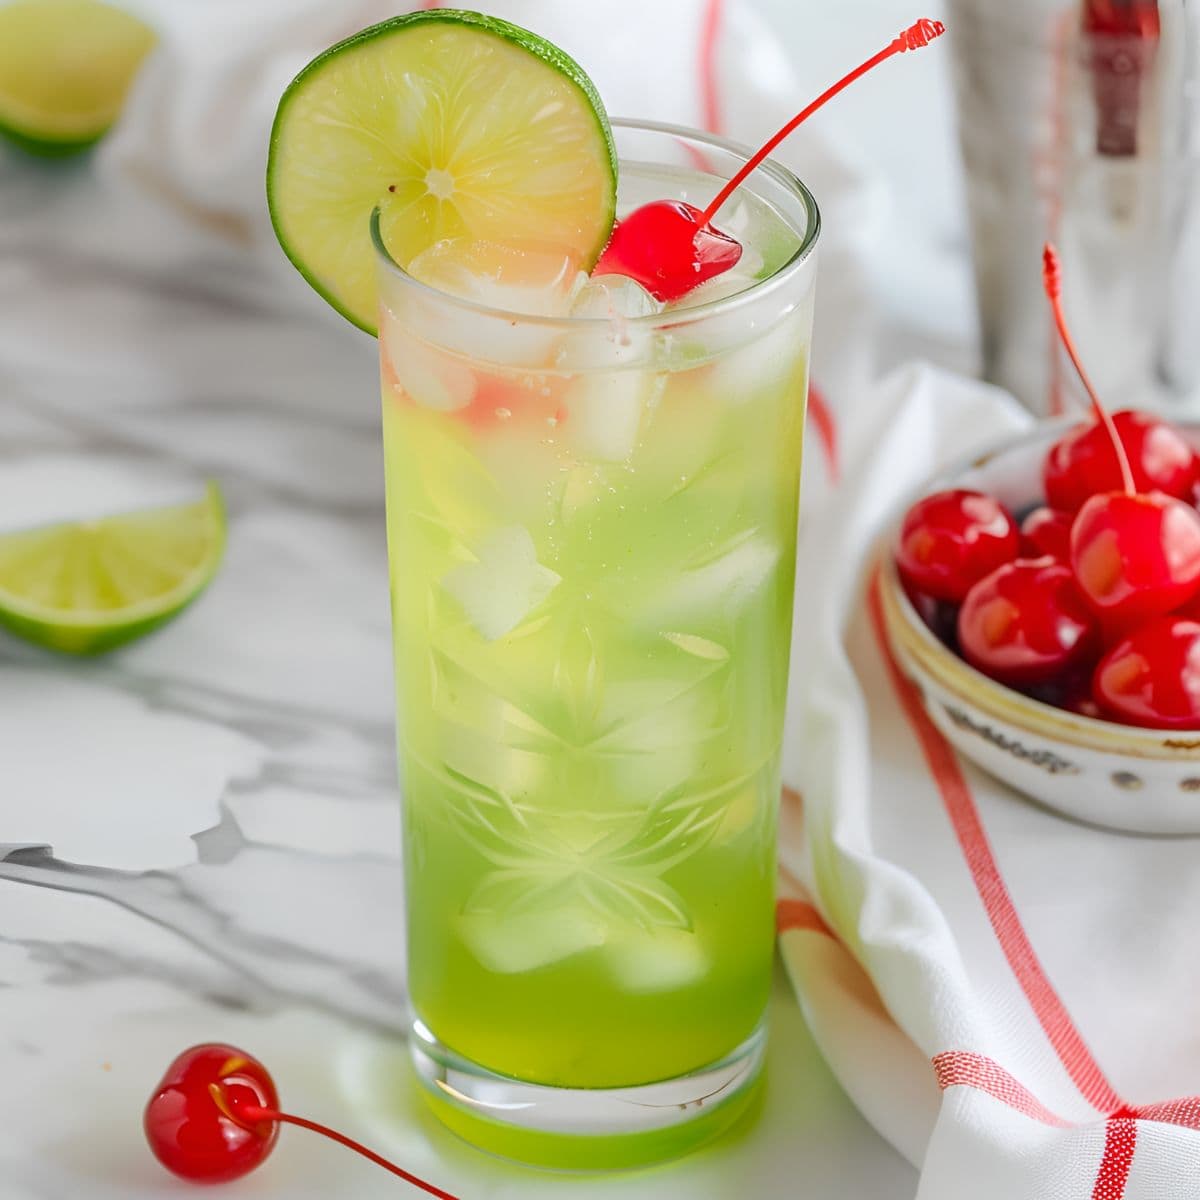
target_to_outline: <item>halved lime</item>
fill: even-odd
[[[155,42],[155,33],[135,17],[98,0],[18,0],[0,7],[0,131],[28,150],[47,155],[62,155],[81,150],[97,141],[117,118],[138,67]]]
[[[608,119],[594,86],[580,67],[561,50],[527,31],[495,18],[454,10],[429,10],[402,16],[368,28],[326,51],[301,72],[283,95],[273,126],[267,175],[267,195],[275,231],[286,254],[315,289],[340,312],[369,333],[376,329],[376,289],[368,220],[378,205],[382,238],[391,256],[402,266],[440,239],[540,245],[572,255],[584,271],[594,264],[611,234],[616,192],[616,154]]]
[[[212,482],[201,500],[181,505],[125,513],[94,521],[61,524],[0,535],[0,623],[25,639],[64,653],[84,655],[104,652],[160,627],[195,599],[213,578],[221,559],[225,541],[224,507],[218,487]]]

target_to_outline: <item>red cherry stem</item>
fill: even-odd
[[[453,1195],[421,1179],[339,1132],[313,1121],[290,1114],[249,1104],[238,1104],[236,1108],[236,1119],[243,1123],[276,1122],[291,1124],[322,1135],[353,1151],[430,1195],[446,1200],[458,1200]]]
[[[807,107],[778,131],[762,148],[758,150],[724,186],[704,211],[698,223],[699,228],[707,227],[721,207],[754,169],[784,140],[802,123],[853,82],[893,55],[922,47],[946,31],[942,22],[928,19],[921,19],[902,32],[886,47],[845,76],[820,95]]]
[[[1104,424],[1117,457],[1124,488],[1128,495],[1135,495],[1137,491],[1127,452],[1110,415],[1101,402],[1083,366],[1070,333],[1062,306],[1061,293],[1061,270],[1059,257],[1053,243],[1045,242],[1043,252],[1043,280],[1045,292],[1050,302],[1057,331],[1087,393],[1098,420]]]

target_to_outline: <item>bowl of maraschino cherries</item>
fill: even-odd
[[[1048,422],[937,480],[902,514],[881,588],[885,623],[897,660],[919,688],[929,717],[966,757],[1037,801],[1082,821],[1140,833],[1200,833],[1200,425],[1175,424],[1153,413],[1129,409],[1110,414],[1099,401],[1076,351],[1061,307],[1059,262],[1052,246],[1043,252],[1046,291],[1062,342],[1092,403],[1090,419]]]

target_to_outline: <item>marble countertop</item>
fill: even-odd
[[[237,1043],[267,1062],[289,1109],[338,1125],[462,1198],[561,1196],[565,1177],[528,1171],[472,1151],[426,1115],[409,1075],[401,1033],[403,948],[381,469],[373,343],[329,316],[317,299],[283,315],[233,258],[214,273],[158,262],[148,269],[103,253],[106,216],[88,163],[40,164],[0,149],[0,529],[193,494],[205,477],[219,478],[229,505],[228,559],[207,595],[165,631],[98,661],[66,661],[0,635],[0,842],[50,843],[56,857],[23,851],[0,869],[0,1200],[162,1200],[188,1191],[158,1167],[141,1140],[140,1111],[166,1064],[186,1045],[209,1039]],[[600,1198],[774,1196],[887,1200],[914,1194],[915,1171],[865,1123],[821,1059],[782,977],[772,1001],[768,1086],[758,1118],[710,1149],[650,1172],[570,1177],[570,1194]],[[403,1195],[404,1185],[322,1140],[288,1129],[269,1164],[221,1195],[283,1198]],[[137,236],[167,245],[171,234],[147,214]],[[944,311],[960,311],[958,277],[942,297]]]
[[[51,232],[88,219],[93,185],[84,166],[32,164],[11,155],[0,162],[0,521],[9,527],[186,493],[214,475],[229,498],[230,534],[226,565],[202,601],[166,630],[99,661],[70,661],[0,638],[0,839],[51,844],[64,867],[28,851],[0,866],[0,1193],[3,1200],[156,1200],[181,1193],[143,1146],[139,1112],[169,1059],[196,1040],[225,1040],[245,1047],[269,1064],[291,1109],[339,1125],[464,1198],[561,1195],[564,1181],[483,1157],[434,1124],[415,1096],[396,1026],[402,1010],[402,928],[381,476],[372,344],[314,311],[289,318],[208,292],[203,277],[123,272],[61,243]],[[710,1150],[653,1172],[571,1179],[571,1194],[611,1197],[790,1195],[799,1179],[808,1198],[910,1196],[915,1173],[859,1116],[820,1058],[791,995],[780,981],[773,1004],[770,1080],[760,1119]],[[322,1141],[288,1130],[270,1164],[223,1195],[301,1197],[397,1195],[402,1184]],[[71,323],[60,321],[62,296],[70,296]]]

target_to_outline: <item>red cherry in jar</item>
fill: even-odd
[[[1074,515],[1043,506],[1032,510],[1020,524],[1021,556],[1030,558],[1051,557],[1066,564],[1070,561],[1070,533]]]
[[[1088,657],[1097,640],[1097,624],[1068,567],[1049,558],[1017,561],[1003,565],[970,588],[958,617],[958,642],[963,657],[984,674],[1011,686],[1027,686],[1053,679]]]
[[[1043,466],[1043,481],[1048,506],[1074,513],[1093,495],[1122,489],[1123,473],[1111,437],[1102,422],[1096,421],[1074,428],[1050,448]],[[1172,425],[1148,413],[1126,409],[1113,415],[1112,422],[1127,455],[1137,491],[1156,491],[1181,499],[1191,499],[1198,476],[1197,456],[1183,434]]]
[[[1002,564],[1016,559],[1019,547],[1018,529],[1010,513],[995,498],[972,490],[954,489],[931,494],[915,503],[905,515],[894,553],[903,582],[911,589],[950,603],[960,603],[974,584]]]
[[[143,1121],[146,1138],[159,1161],[177,1176],[194,1181],[216,1183],[236,1179],[254,1169],[269,1155],[277,1139],[278,1125],[273,1121],[246,1121],[238,1117],[238,1109],[243,1105],[276,1110],[277,1096],[272,1079],[261,1062],[225,1044],[203,1044],[184,1051],[171,1063],[146,1107]]]
[[[1110,629],[1125,629],[1149,617],[1166,614],[1186,603],[1200,588],[1200,515],[1191,506],[1160,493],[1136,494],[1113,492],[1089,498],[1076,517],[1071,534],[1071,564],[1081,590]]]
[[[1200,730],[1200,622],[1180,617],[1163,617],[1143,625],[1113,647],[1098,664],[1093,681],[1093,695],[1107,716],[1124,723],[1150,728]]]

